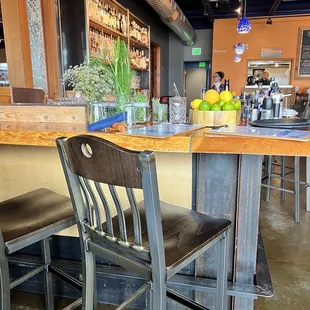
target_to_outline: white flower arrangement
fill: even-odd
[[[86,100],[89,104],[102,101],[104,96],[108,94],[113,94],[113,75],[112,71],[109,66],[104,63],[98,59],[91,59],[88,64],[84,63],[74,66],[75,67],[70,66],[68,70],[65,71],[62,78],[62,82],[73,88],[74,91],[78,92],[85,97]]]

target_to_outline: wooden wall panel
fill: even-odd
[[[31,56],[29,34],[28,25],[27,8],[26,1],[14,0],[1,0],[2,17],[3,19],[5,41],[10,85],[17,87],[33,87]]]
[[[60,95],[60,75],[58,63],[59,58],[58,51],[58,42],[56,22],[56,12],[55,1],[51,0],[41,0],[42,15],[44,34],[44,39],[46,59],[47,72],[48,88],[48,92],[49,98],[58,98]]]

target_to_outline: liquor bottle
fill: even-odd
[[[128,32],[127,26],[127,22],[126,17],[123,13],[122,18],[122,31],[125,36],[127,36],[127,30]]]
[[[225,91],[229,91],[230,89],[230,83],[229,79],[225,79],[224,89]]]
[[[119,28],[119,32],[123,33],[122,27],[123,29],[122,24],[122,20],[121,13],[119,13],[118,16],[118,22]]]

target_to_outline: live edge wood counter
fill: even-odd
[[[159,139],[140,137],[136,137],[119,134],[110,134],[98,132],[88,132],[85,125],[77,124],[41,123],[18,123],[0,122],[0,144],[34,146],[40,146],[55,147],[55,140],[59,137],[69,137],[81,134],[92,134],[106,139],[123,147],[138,151],[147,150],[162,152],[195,153],[241,154],[267,155],[306,156],[310,156],[310,142],[300,142],[262,138],[237,137],[209,134],[204,130],[197,131],[164,139]]]

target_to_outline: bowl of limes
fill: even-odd
[[[240,121],[240,117],[241,103],[240,99],[234,98],[231,92],[227,91],[223,91],[219,94],[216,90],[208,90],[205,95],[203,100],[201,99],[196,99],[191,102],[190,119],[190,123],[203,124],[210,126],[234,125],[238,125]]]

